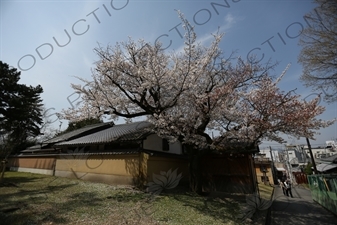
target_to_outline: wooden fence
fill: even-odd
[[[308,184],[308,179],[306,174],[302,172],[293,172],[294,177],[295,177],[297,185],[298,184]]]
[[[233,193],[254,193],[256,190],[256,174],[254,173],[253,160],[250,154],[225,154],[221,155],[207,155],[203,157],[202,162],[202,168],[203,180],[208,184],[203,187],[205,189],[212,192],[213,191]]]

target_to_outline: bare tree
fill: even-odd
[[[52,119],[52,115],[49,111],[45,106],[42,106],[41,108],[42,113],[42,117],[43,121],[41,125],[40,131],[40,135],[36,138],[36,141],[40,143],[44,141],[52,138],[58,133],[58,129],[54,127],[53,128],[53,123],[57,122],[56,121]]]
[[[324,93],[325,99],[331,102],[337,100],[337,0],[314,0],[318,5],[315,9],[304,17],[309,25],[302,32],[299,43],[302,47],[298,60],[303,66],[303,72],[301,79],[306,85],[311,87]]]

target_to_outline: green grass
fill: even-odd
[[[262,199],[271,201],[272,199],[273,192],[274,188],[273,186],[262,184],[264,183],[259,183],[258,186],[260,196]],[[253,217],[254,224],[265,224],[266,218],[267,218],[268,210],[264,210],[262,211],[256,211],[256,212]]]
[[[238,201],[228,198],[220,197],[214,198],[200,196],[181,190],[177,190],[163,193],[158,196],[153,196],[128,186],[114,186],[103,184],[86,182],[81,180],[62,178],[28,173],[10,172],[6,172],[4,183],[0,185],[0,224],[9,224],[13,225],[30,224],[117,224],[233,224],[239,224],[235,217],[240,210]]]
[[[274,187],[269,185],[266,185],[262,183],[259,183],[258,186],[261,199],[262,198],[267,200],[271,200],[272,195],[273,193]]]

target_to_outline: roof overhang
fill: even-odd
[[[316,165],[317,171],[321,172],[325,172],[330,170],[333,169],[337,168],[337,164],[333,164],[321,163],[322,164],[318,164],[317,167]]]

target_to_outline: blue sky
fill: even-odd
[[[94,61],[98,59],[92,50],[100,44],[104,46],[127,40],[128,36],[137,39],[142,38],[149,42],[153,43],[158,39],[170,50],[178,50],[183,44],[183,40],[180,36],[183,31],[176,10],[180,10],[195,28],[199,41],[206,45],[210,42],[211,34],[219,29],[226,34],[221,43],[221,47],[228,56],[232,51],[237,51],[237,55],[246,58],[249,53],[254,54],[264,62],[269,59],[280,63],[273,72],[276,76],[283,71],[287,64],[292,63],[290,68],[280,84],[281,89],[285,91],[296,89],[296,93],[300,94],[305,98],[311,94],[307,99],[315,97],[310,88],[306,88],[299,80],[302,67],[296,62],[300,49],[298,42],[301,29],[307,25],[303,17],[308,12],[315,7],[311,0],[284,1],[280,0],[259,1],[251,0],[210,0],[194,1],[190,0],[180,1],[119,0],[105,1],[96,0],[86,1],[57,1],[1,0],[0,23],[0,59],[8,64],[21,70],[21,83],[35,86],[40,83],[44,90],[42,97],[56,128],[60,123],[54,114],[64,108],[75,107],[79,100],[79,95],[74,93],[69,83],[79,83],[76,76],[90,79]],[[312,145],[323,145],[325,141],[337,137],[337,124],[321,130],[321,135],[316,137],[316,141],[312,141]],[[337,113],[336,103],[328,105],[322,101],[320,104],[326,106],[326,112],[320,117],[324,119],[334,119]],[[277,147],[281,145],[275,143],[264,142],[265,146]],[[305,140],[294,140],[290,138],[288,142],[305,143]],[[62,128],[66,127],[64,120]]]

